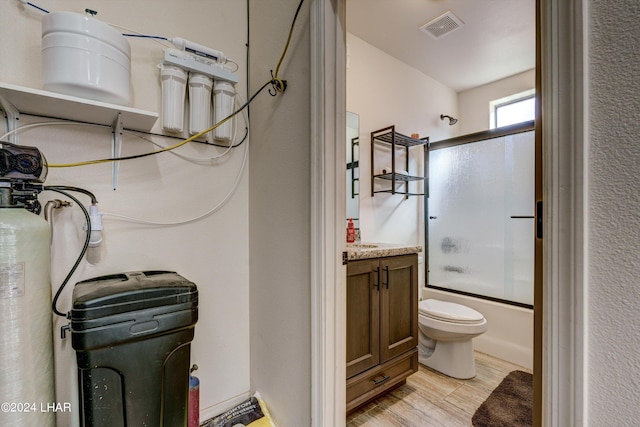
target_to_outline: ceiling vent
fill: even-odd
[[[448,11],[420,27],[420,29],[434,39],[439,39],[463,26],[464,22],[461,20],[450,11]]]

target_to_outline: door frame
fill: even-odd
[[[538,45],[537,52],[538,134],[541,139],[539,155],[544,163],[539,196],[543,199],[544,238],[538,242],[542,257],[542,283],[535,289],[534,404],[534,425],[555,426],[587,426],[586,324],[587,238],[586,225],[587,155],[588,115],[586,107],[588,97],[587,60],[588,20],[586,0],[536,0]],[[345,132],[346,98],[346,0],[311,0],[311,204],[311,235],[312,395],[312,427],[345,426],[345,270],[340,261],[345,245],[342,235],[346,185],[342,166],[346,161],[343,146]]]
[[[537,127],[543,167],[541,193],[544,202],[543,217],[544,238],[537,251],[542,250],[542,284],[535,287],[534,304],[534,322],[536,330],[534,348],[534,370],[543,374],[534,376],[534,402],[540,410],[536,425],[553,426],[577,426],[588,425],[587,366],[587,290],[588,244],[587,240],[588,140],[588,20],[587,0],[571,0],[560,2],[553,0],[537,0],[538,18],[537,81],[540,97]]]

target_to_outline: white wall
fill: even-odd
[[[370,132],[392,125],[396,125],[396,131],[406,135],[417,133],[422,137],[429,136],[433,142],[454,136],[455,129],[440,119],[440,114],[457,115],[457,96],[454,91],[372,46],[352,34],[347,33],[347,110],[360,115],[360,226],[363,241],[405,244],[422,244],[424,235],[422,212],[423,197],[411,197],[405,200],[404,196],[380,193],[371,198]],[[412,174],[422,175],[422,148],[417,147],[412,149]],[[376,169],[383,164],[383,153],[377,153]]]
[[[637,356],[640,340],[638,318],[640,263],[640,217],[638,210],[640,203],[640,155],[638,109],[640,105],[640,84],[637,77],[640,60],[637,47],[640,43],[638,19],[640,8],[636,0],[589,2],[588,35],[589,116],[588,163],[588,269],[588,353],[588,406],[589,425],[631,425],[637,423],[640,398],[640,360]]]
[[[134,270],[155,269],[174,270],[199,286],[199,318],[192,347],[192,363],[198,363],[197,375],[201,381],[201,408],[212,413],[225,406],[227,401],[245,395],[249,389],[249,199],[248,174],[245,170],[238,189],[225,206],[213,215],[187,225],[169,227],[143,226],[105,216],[105,239],[101,261],[94,265],[83,262],[61,298],[60,309],[70,310],[70,297],[74,282],[104,274]],[[240,169],[243,149],[236,149],[225,160],[201,164],[185,161],[169,153],[121,163],[118,189],[111,189],[111,165],[105,165],[51,170],[46,184],[74,185],[94,191],[103,211],[158,221],[173,221],[193,217],[215,206],[227,193]],[[190,2],[188,6],[172,0],[113,0],[108,2],[69,0],[64,1],[40,0],[33,3],[52,11],[84,11],[86,7],[98,10],[97,19],[148,34],[184,37],[223,51],[239,63],[239,93],[246,95],[245,74],[247,33],[246,2],[223,0]],[[40,52],[40,13],[16,1],[3,1],[0,5],[0,82],[41,89]],[[32,129],[19,134],[18,143],[40,147],[50,163],[110,157],[111,129],[67,126]],[[149,40],[131,39],[133,107],[160,112],[160,95],[157,65],[162,57],[162,46]],[[78,254],[82,237],[83,216],[78,209],[67,209],[57,215],[53,252],[53,288],[57,288]],[[58,365],[58,401],[72,401],[75,388],[73,362],[75,357],[68,340],[61,343],[55,330]],[[123,154],[143,153],[154,149],[151,144],[135,136],[124,134]],[[220,150],[192,145],[179,151],[206,158]],[[73,425],[77,420],[77,403],[73,403],[74,415],[62,414],[58,425]],[[21,124],[49,119],[22,116]],[[177,141],[154,137],[157,142],[167,145]],[[59,196],[49,193],[43,194],[43,199]],[[157,123],[153,131],[161,131]]]
[[[530,90],[535,88],[535,70],[531,70],[484,85],[458,93],[459,122],[456,126],[459,135],[464,135],[489,129],[490,117],[490,112],[489,103],[494,100],[509,96]]]
[[[251,107],[252,130],[249,215],[250,223],[250,246],[251,386],[265,398],[276,421],[282,427],[311,426],[311,297],[310,220],[311,216],[310,151],[309,2],[305,2],[301,10],[290,47],[280,70],[280,77],[288,81],[286,92],[276,97],[262,93]],[[250,50],[251,73],[250,93],[270,79],[270,70],[274,70],[280,57],[298,1],[294,0],[271,0],[250,2],[251,31]]]

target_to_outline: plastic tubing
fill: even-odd
[[[57,315],[63,317],[67,317],[67,314],[60,312],[57,308],[57,302],[64,288],[77,268],[86,253],[90,241],[91,227],[91,222],[89,213],[82,203],[74,196],[60,189],[49,187],[44,187],[44,190],[50,190],[61,194],[73,200],[82,210],[84,214],[87,227],[87,231],[84,244],[79,256],[71,269],[59,287],[53,299],[51,307],[53,312]]]
[[[130,37],[145,38],[163,40],[168,41],[168,38],[163,36],[158,36],[139,34],[123,33],[122,35],[126,37]]]
[[[43,8],[25,0],[17,0],[20,2],[24,4],[32,7],[36,9],[46,13],[50,13],[49,11]]]
[[[158,222],[135,218],[115,213],[104,212],[103,216],[115,218],[135,223],[154,226],[171,226],[182,225],[194,222],[209,216],[221,209],[230,199],[237,189],[242,178],[248,156],[248,151],[249,144],[246,144],[243,156],[242,163],[230,190],[219,203],[209,210],[195,217],[185,220],[170,222]],[[244,119],[248,121],[246,109],[242,109]]]

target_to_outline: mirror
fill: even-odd
[[[353,218],[356,229],[359,229],[359,136],[359,116],[351,112],[347,112],[346,123],[346,183],[347,187],[346,196],[346,220]]]

